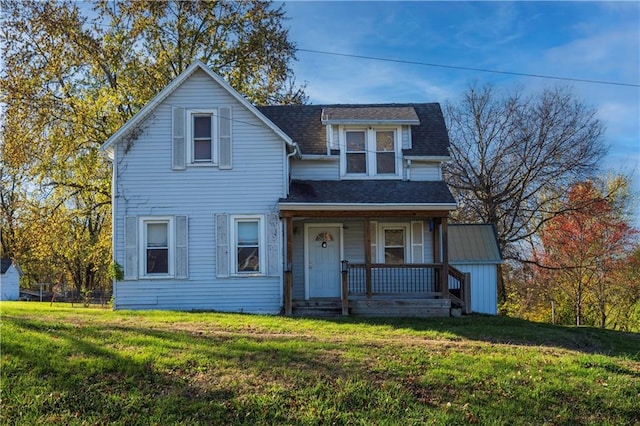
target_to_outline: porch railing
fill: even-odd
[[[371,289],[367,289],[367,269],[365,264],[349,264],[348,271],[348,293],[354,295],[370,295],[382,295],[389,294],[398,295],[402,294],[413,295],[421,294],[432,295],[438,291],[438,283],[442,268],[442,264],[405,264],[401,265],[385,264],[371,264]]]
[[[440,292],[440,277],[442,273],[442,264],[404,264],[400,265],[386,264],[371,264],[370,275],[370,288],[367,284],[367,269],[366,264],[348,264],[348,272],[343,279],[343,300],[347,299],[344,293],[348,296],[365,296],[369,298],[375,296],[391,296],[400,297],[404,295],[408,297],[418,297],[423,296],[427,297],[442,296],[451,298],[453,302],[461,308],[464,313],[470,313],[470,274],[461,272],[449,264],[448,271],[448,290],[445,295]]]

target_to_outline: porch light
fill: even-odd
[[[327,246],[327,242],[325,241],[323,241],[321,245],[323,247],[321,248],[326,248]]]
[[[341,270],[343,273],[347,273],[348,271],[348,267],[349,261],[347,260],[342,260],[341,263]]]

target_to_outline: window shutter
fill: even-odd
[[[232,126],[231,107],[220,107],[218,117],[219,121],[218,124],[219,136],[218,140],[219,146],[219,169],[232,169],[232,145],[231,132]]]
[[[412,149],[411,130],[411,126],[405,125],[406,126],[402,126],[402,137],[401,135],[402,143],[402,149]]]
[[[175,230],[176,234],[176,244],[175,267],[175,278],[188,278],[188,220],[187,216],[176,216],[176,226]]]
[[[370,223],[370,227],[371,235],[370,233],[371,249],[371,253],[372,257],[371,262],[374,263],[378,263],[378,223],[372,221]]]
[[[138,238],[138,218],[134,216],[127,216],[125,219],[125,230],[124,234],[125,240],[124,280],[134,280],[138,278],[138,246],[137,242]]]
[[[411,221],[411,233],[412,259],[412,263],[424,263],[424,241],[423,226],[423,222],[419,221]]]
[[[279,260],[279,229],[280,221],[278,213],[271,213],[267,215],[267,242],[266,246],[267,250],[267,274],[271,276],[278,276],[280,273],[280,267],[281,263]]]
[[[216,214],[216,273],[217,277],[229,277],[229,272],[230,259],[229,256],[229,215],[225,214]]]
[[[185,129],[185,109],[181,107],[173,107],[173,127],[172,134],[173,138],[172,166],[173,170],[184,170],[186,167],[186,152]]]

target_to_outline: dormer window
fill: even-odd
[[[401,132],[400,128],[393,127],[373,127],[367,128],[345,127],[341,135],[341,176],[346,177],[353,177],[393,178],[400,177],[401,165],[401,150],[399,138]]]

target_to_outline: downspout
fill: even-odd
[[[297,143],[296,142],[292,142],[293,151],[290,153],[286,155],[286,161],[287,167],[286,169],[287,173],[285,174],[284,181],[284,192],[285,196],[288,196],[289,192],[290,172],[290,158],[294,156],[295,155],[299,154],[299,147]]]
[[[117,177],[118,173],[117,169],[118,159],[118,144],[114,144],[113,151],[113,159],[111,159],[112,167],[112,181],[111,190],[112,216],[111,220],[112,224],[112,262],[116,263],[116,232],[117,194]],[[116,310],[116,303],[117,299],[116,295],[117,289],[117,280],[115,276],[112,280],[112,293],[113,303],[112,310]]]
[[[287,272],[291,266],[288,263],[287,257],[288,249],[287,243],[289,238],[285,233],[289,231],[288,227],[282,227],[282,219],[280,222],[281,236],[283,236],[282,242],[282,246],[284,249],[282,253],[283,269],[282,281],[283,285],[280,288],[280,301],[284,301],[284,288],[287,284],[286,281]],[[284,193],[287,197],[289,193],[290,171],[290,158],[299,153],[299,148],[296,142],[292,142],[293,151],[286,155],[286,172],[284,176]],[[286,314],[286,303],[283,303],[285,310]],[[285,232],[281,231],[285,229]]]

